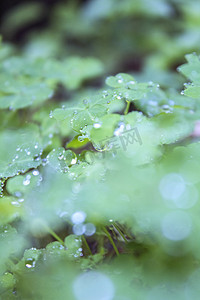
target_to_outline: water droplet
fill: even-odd
[[[101,123],[94,123],[93,125],[94,129],[95,127],[96,129],[101,127]]]
[[[23,201],[24,203],[24,198],[20,198],[19,200],[18,198],[18,202],[22,203]]]
[[[30,184],[30,179],[25,178],[23,181],[23,185],[25,185],[26,186]]]
[[[85,224],[85,235],[87,236],[91,236],[96,232],[96,228],[94,224],[90,223],[86,223],[88,224]]]
[[[54,112],[50,111],[49,116],[51,118],[53,118],[53,113]]]
[[[88,100],[86,99],[84,99],[83,102],[86,106],[88,104]]]
[[[82,224],[77,224],[73,225],[73,228],[72,229],[74,234],[77,235],[83,235],[85,232],[85,225],[81,223]]]
[[[34,160],[36,161],[40,161],[41,157],[40,156],[36,156]]]
[[[77,157],[71,160],[71,165],[72,165],[76,164],[77,160]]]
[[[148,82],[148,87],[153,87],[154,85],[155,84],[151,81]]]
[[[163,104],[161,108],[164,110],[165,113],[171,113],[173,110],[173,108],[166,104],[164,106]]]
[[[84,222],[86,218],[86,216],[85,212],[81,211],[77,211],[79,212],[75,212],[72,216],[71,218],[72,222],[72,223],[76,224],[80,224]]]
[[[116,136],[120,136],[122,132],[123,132],[125,128],[125,124],[122,122],[120,122],[118,126],[119,126],[116,130],[115,128],[114,135]]]
[[[20,207],[22,205],[17,201],[12,201],[11,204],[16,207]]]
[[[152,106],[157,106],[158,104],[158,102],[156,101],[150,100],[149,99],[148,104]]]
[[[40,174],[38,170],[36,169],[35,171],[34,169],[32,173],[34,176],[38,176]]]
[[[34,268],[36,263],[34,259],[32,258],[27,258],[25,262],[25,266],[28,268]]]
[[[14,194],[14,196],[18,198],[22,197],[22,193],[20,191],[16,191]]]

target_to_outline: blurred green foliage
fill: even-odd
[[[113,300],[199,299],[199,281],[200,247],[198,239],[200,228],[199,216],[200,202],[199,152],[200,146],[200,50],[200,5],[198,1],[172,0],[96,0],[78,1],[41,2],[20,2],[4,12],[0,26],[3,37],[0,46],[0,253],[0,299],[24,300],[28,299]]]

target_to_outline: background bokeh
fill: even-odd
[[[72,55],[96,57],[102,61],[105,67],[104,74],[108,74],[120,72],[138,72],[138,79],[154,80],[166,87],[180,84],[180,80],[173,73],[178,65],[184,62],[184,54],[200,50],[200,3],[196,0],[187,1],[183,0],[127,0],[123,1],[113,0],[83,0],[63,1],[47,0],[45,1],[1,1],[1,24],[0,29],[5,42],[14,42],[18,49],[29,56],[35,57],[39,56],[63,58]]]

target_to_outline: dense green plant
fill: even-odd
[[[1,44],[1,84],[0,105],[1,109],[0,160],[1,194],[0,243],[1,299],[63,299],[63,294],[68,299],[165,299],[198,299],[199,245],[198,241],[199,229],[199,195],[200,191],[199,178],[199,121],[200,107],[198,101],[200,82],[200,60],[196,54],[187,55],[187,63],[178,68],[190,81],[181,93],[174,90],[165,91],[153,82],[139,83],[130,75],[122,73],[107,78],[104,89],[79,91],[84,80],[102,75],[103,67],[99,60],[87,58],[69,58],[61,62],[55,59],[33,58],[14,56],[8,51],[6,45]],[[71,91],[70,99],[65,102],[66,90]]]
[[[29,25],[42,19],[46,11],[43,2],[26,3],[12,8],[4,17],[0,26],[6,41],[0,43],[0,295],[1,300],[49,299],[92,300],[153,300],[168,299],[199,300],[200,252],[199,234],[200,230],[199,214],[200,204],[199,150],[200,146],[200,57],[192,51],[199,51],[199,3],[195,0],[190,1],[180,0],[137,0],[94,0],[82,2],[77,0],[64,3],[57,2],[50,11],[47,25],[39,29]]]

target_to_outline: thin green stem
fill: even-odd
[[[82,235],[82,240],[86,248],[88,253],[90,254],[88,255],[92,255],[91,249],[90,248],[84,235]]]
[[[118,250],[110,234],[106,228],[104,226],[103,229],[105,233],[113,247],[113,248],[115,251],[117,256],[119,256],[120,255]]]
[[[124,113],[124,115],[127,115],[129,111],[130,105],[130,101],[127,101],[127,103]]]
[[[64,242],[63,241],[51,228],[47,227],[47,229],[50,235],[51,235],[59,242],[64,246]]]
[[[129,243],[128,242],[125,236],[117,224],[115,222],[111,225],[113,225],[121,236],[125,242],[125,243]]]

